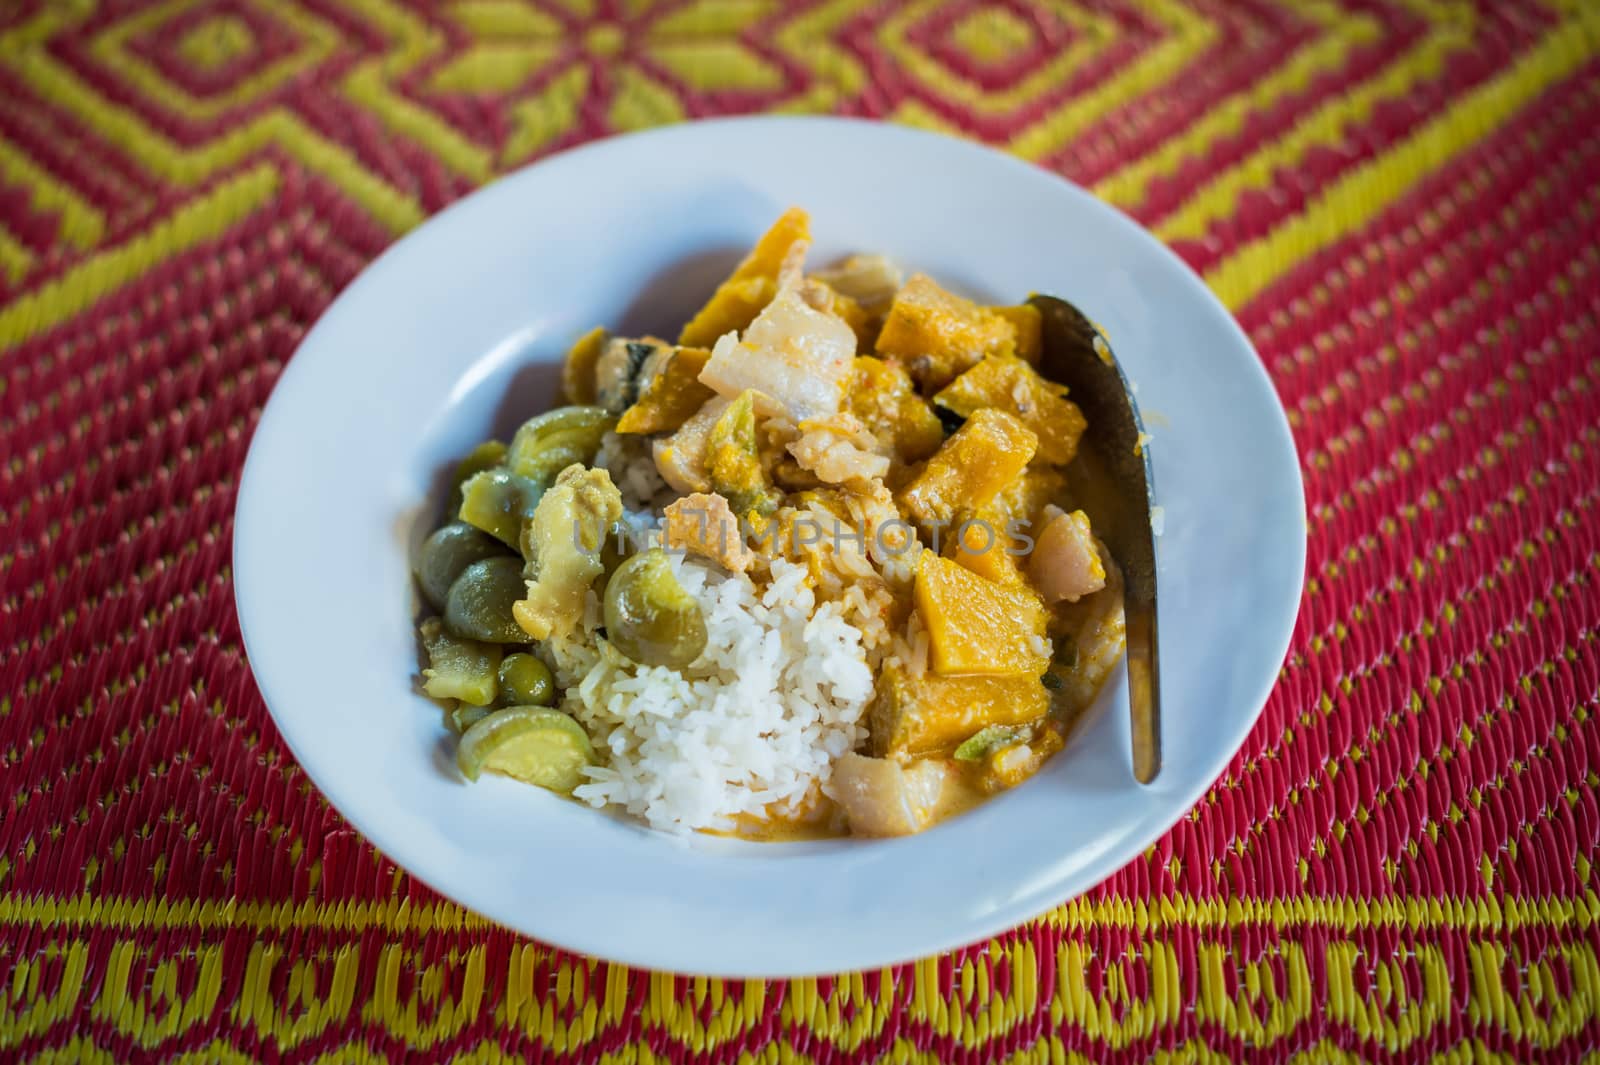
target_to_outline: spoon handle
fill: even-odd
[[[1149,784],[1156,778],[1162,763],[1160,719],[1160,688],[1158,662],[1157,620],[1154,602],[1138,597],[1130,587],[1124,599],[1129,685],[1133,768],[1135,777],[1141,784]]]

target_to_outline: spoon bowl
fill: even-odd
[[[1072,304],[1056,297],[1036,295],[1028,301],[1041,313],[1041,369],[1047,378],[1064,384],[1088,421],[1077,462],[1096,473],[1080,480],[1101,480],[1107,490],[1099,494],[1093,516],[1095,530],[1123,572],[1134,777],[1142,784],[1151,784],[1161,769],[1160,695],[1153,516],[1153,479],[1146,435],[1130,386],[1104,335]]]

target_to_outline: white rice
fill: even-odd
[[[909,617],[905,632],[894,636],[891,654],[899,663],[908,676],[920,677],[927,671],[930,652],[929,637],[922,624],[920,615],[913,611]]]
[[[600,609],[592,594],[583,625],[568,639],[543,644],[560,683],[569,686],[564,707],[586,726],[606,764],[586,770],[590,779],[574,795],[590,805],[626,811],[661,829],[682,833],[697,829],[733,830],[738,817],[798,814],[829,776],[833,762],[865,737],[863,714],[874,689],[861,629],[847,621],[843,605],[818,601],[805,580],[806,568],[778,559],[771,564],[771,583],[760,592],[746,576],[729,574],[702,560],[671,555],[680,583],[700,602],[709,633],[706,652],[684,672],[639,666],[615,651],[599,636]]]
[[[620,492],[624,506],[631,511],[647,511],[653,509],[652,503],[668,488],[657,470],[652,458],[648,440],[641,436],[608,432],[604,436],[594,462],[594,467],[607,470]]]

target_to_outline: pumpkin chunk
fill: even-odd
[[[607,330],[603,327],[596,327],[579,338],[568,352],[563,365],[562,378],[562,390],[565,404],[592,405],[596,400],[596,366],[608,339]]]
[[[1044,637],[1048,616],[1038,597],[1024,587],[1002,585],[978,575],[952,561],[925,552],[919,557],[914,584],[914,601],[929,639],[933,671],[942,675],[965,674],[1029,674],[1037,680],[1050,663],[1050,644]]]
[[[1004,518],[997,523],[992,517],[975,515],[958,524],[945,543],[943,555],[978,575],[1001,584],[1019,584],[1022,580],[1022,572],[1017,559],[1006,552],[1013,539],[1007,535]]]
[[[1005,486],[992,501],[963,516],[946,543],[944,555],[987,579],[1013,584],[1023,582],[1023,565],[1029,561],[1028,553],[1043,526],[1043,512],[1065,491],[1066,479],[1061,470],[1046,466],[1034,466]],[[1008,533],[1015,521],[1018,537]],[[993,544],[988,542],[992,530]]]
[[[869,714],[871,755],[919,757],[948,752],[988,726],[1020,726],[1045,716],[1051,696],[1038,675],[1022,674],[991,676],[942,676],[930,673],[912,677],[892,663],[883,669]]]
[[[810,240],[808,214],[798,208],[791,208],[782,215],[760,239],[727,280],[722,283],[707,304],[684,327],[679,338],[680,345],[707,348],[726,332],[745,330],[777,292],[779,270],[790,250],[797,243]]]
[[[917,393],[908,373],[901,365],[869,356],[855,358],[848,388],[850,410],[875,437],[906,463],[918,462],[934,453],[944,440],[943,427],[937,415],[927,401]]]
[[[667,355],[635,403],[624,412],[616,427],[618,433],[645,434],[676,431],[715,394],[709,387],[701,383],[698,378],[710,356],[710,352],[702,348],[677,347]]]
[[[950,437],[900,495],[902,504],[911,515],[925,524],[948,523],[959,514],[974,512],[990,501],[1027,466],[1039,445],[1036,435],[1011,414],[995,409],[977,410],[960,429]]]
[[[1041,377],[1029,364],[1016,357],[989,356],[959,376],[934,397],[934,403],[966,418],[982,408],[997,408],[1013,414],[1038,437],[1037,459],[1053,465],[1065,465],[1072,460],[1087,423],[1079,408],[1066,397],[1066,388]]]
[[[1015,350],[1016,328],[1011,322],[992,311],[945,290],[925,275],[915,274],[896,295],[876,344],[877,351],[905,364],[924,391],[936,391],[988,354],[1010,354]]]
[[[1042,348],[1042,321],[1039,310],[1030,304],[990,307],[989,310],[1010,322],[1016,329],[1015,355],[1034,366],[1038,364]]]

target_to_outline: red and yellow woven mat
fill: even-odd
[[[1600,1044],[1600,722],[1600,10],[1589,0],[883,0],[469,0],[411,5],[394,0],[9,0],[0,24],[0,1060],[517,1060],[561,1051],[614,1062],[917,1060],[1576,1060]],[[1292,652],[1260,725],[1214,789],[1169,836],[1093,894],[988,944],[880,972],[787,982],[726,982],[634,972],[516,938],[437,898],[379,857],[321,801],[274,731],[243,659],[231,597],[229,547],[236,480],[257,415],[300,337],[343,285],[405,229],[506,168],[608,132],[728,111],[839,111],[963,132],[1062,172],[1132,213],[1187,257],[1243,319],[1276,383],[1301,447],[1309,502],[1309,583]]]

